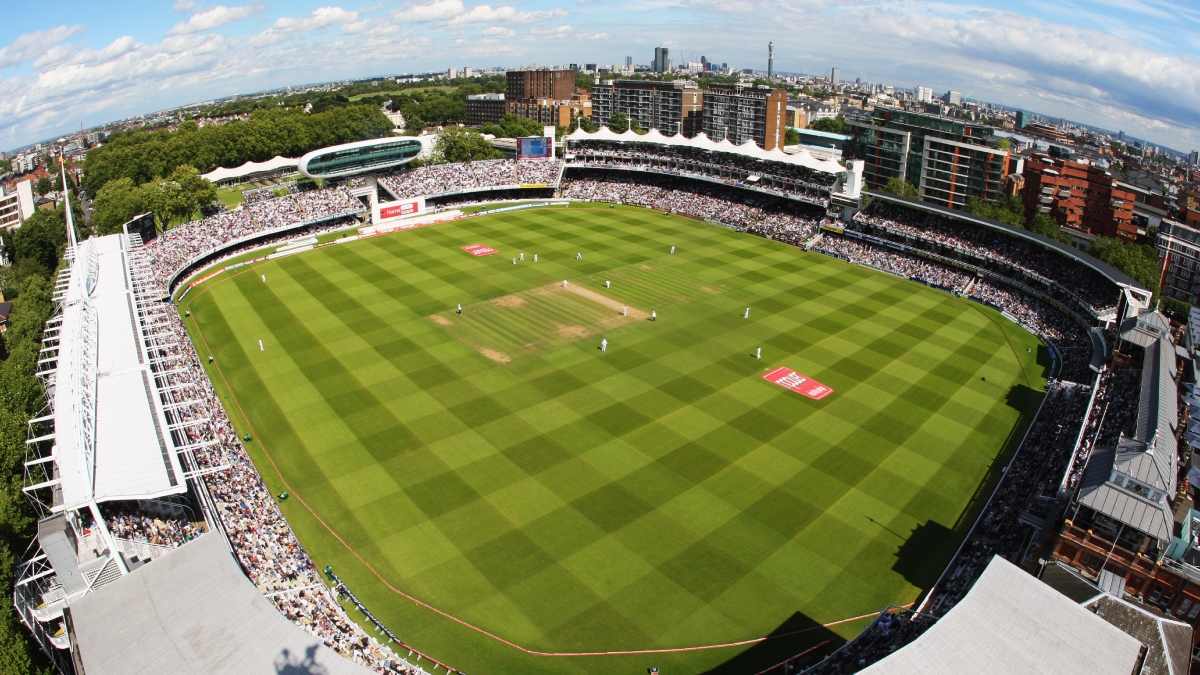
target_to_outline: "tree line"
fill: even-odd
[[[0,339],[0,503],[0,588],[11,589],[15,581],[16,565],[36,533],[36,516],[27,497],[21,492],[27,423],[45,406],[44,390],[35,374],[44,324],[52,314],[53,273],[59,263],[65,241],[65,211],[61,206],[54,210],[38,210],[14,232],[5,234],[4,248],[12,264],[0,269],[0,285],[6,298],[13,302],[8,328]],[[21,624],[11,602],[4,602],[0,612],[0,673],[52,673],[53,669]],[[77,209],[73,215],[79,222],[80,214]]]
[[[236,167],[248,161],[264,161],[278,155],[296,157],[311,150],[336,144],[385,136],[391,133],[393,125],[376,106],[355,104],[332,108],[323,112],[308,114],[300,109],[257,110],[249,119],[202,127],[191,121],[182,123],[175,131],[160,130],[131,130],[112,134],[105,145],[89,151],[84,162],[83,189],[95,196],[108,182],[127,177],[136,186],[170,176],[178,166],[189,165],[203,174],[219,166]]]

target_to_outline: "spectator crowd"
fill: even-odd
[[[362,212],[366,207],[344,187],[307,192],[261,201],[171,228],[145,244],[142,249],[148,256],[156,286],[166,295],[171,276],[196,261],[239,239],[305,223],[316,223]]]
[[[200,471],[206,492],[248,578],[291,620],[338,653],[379,673],[403,673],[414,675],[422,671],[396,656],[349,619],[327,589],[304,548],[296,538],[246,452],[204,370],[177,312],[163,312],[154,318],[152,328],[158,335],[150,354],[169,424],[178,426],[174,434],[177,442],[190,448],[183,458],[189,469]],[[311,213],[313,208],[338,209],[338,203],[300,203],[294,205],[300,214]],[[145,526],[140,520],[124,521],[117,520],[133,534]],[[296,213],[289,207],[277,205],[277,212]],[[144,248],[132,255],[142,257]]]
[[[569,152],[571,166],[638,171],[715,180],[726,184],[765,190],[798,197],[821,204],[827,204],[830,192],[838,182],[837,173],[817,170],[786,161],[773,161],[744,155],[734,151],[724,152],[652,143],[638,143],[592,140],[571,141]]]
[[[690,180],[658,177],[632,177],[615,173],[605,173],[596,178],[574,179],[564,191],[565,198],[586,201],[625,204],[647,207],[721,224],[733,228],[798,245],[817,232],[821,215],[820,210],[810,210],[796,203],[769,197],[759,198],[734,188],[705,184]]]
[[[855,216],[854,225],[874,236],[899,242],[963,260],[1062,296],[1063,301],[1082,301],[1098,314],[1115,309],[1118,298],[1117,287],[1095,270],[1045,244],[984,226],[972,225],[933,214],[876,201]]]
[[[557,184],[563,165],[562,160],[513,160],[503,159],[460,163],[435,164],[409,169],[381,177],[379,182],[399,200],[420,197],[429,197],[485,189],[517,188],[522,185],[536,185],[553,186]]]

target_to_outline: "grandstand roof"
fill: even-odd
[[[955,675],[963,673],[982,675],[1017,673],[1037,674],[1086,673],[1093,675],[1128,675],[1134,672],[1142,649],[1141,643],[997,555],[964,598],[915,641],[860,672],[872,675]]]
[[[952,219],[971,222],[991,228],[1004,230],[1012,235],[1033,241],[1045,247],[1054,249],[1097,271],[1118,285],[1131,287],[1149,295],[1149,290],[1132,278],[1108,264],[1071,246],[1042,235],[1009,225],[1005,223],[909,198],[876,190],[866,192],[872,198],[937,214]]]
[[[286,168],[294,168],[298,166],[299,159],[294,159],[277,156],[263,162],[253,162],[249,161],[238,167],[232,168],[219,167],[208,173],[202,175],[203,178],[215,183],[226,180],[245,178],[256,174],[274,171]]]
[[[170,435],[158,404],[146,355],[127,268],[124,235],[116,234],[87,240],[79,246],[72,268],[63,314],[55,404],[55,447],[53,453],[58,468],[64,508],[75,508],[90,501],[150,498],[187,491],[178,459],[167,443]]]
[[[1145,350],[1137,419],[1134,437],[1121,437],[1116,447],[1097,451],[1090,460],[1080,485],[1080,503],[1162,541],[1170,541],[1174,519],[1166,500],[1175,494],[1177,480],[1176,471],[1178,451],[1174,430],[1178,422],[1178,397],[1173,375],[1175,369],[1174,352],[1169,342],[1155,339]],[[1124,479],[1113,481],[1113,471],[1134,479],[1140,486],[1123,487]],[[1158,499],[1149,499],[1147,487],[1159,491]]]
[[[284,617],[241,572],[219,534],[210,532],[72,603],[70,608],[79,656],[88,675],[170,673],[177,675],[208,673],[321,673],[329,675],[366,675],[372,671],[345,659]]]
[[[766,151],[750,140],[740,145],[735,145],[726,139],[716,143],[702,133],[689,139],[681,134],[665,136],[655,128],[642,135],[630,130],[620,133],[614,132],[604,125],[598,131],[591,133],[579,129],[564,137],[565,141],[589,140],[656,144],[666,146],[683,147],[712,152],[722,152],[765,161],[771,161],[805,167],[816,171],[833,174],[843,173],[850,170],[837,161],[819,159],[802,149],[794,153],[786,153],[779,149]]]

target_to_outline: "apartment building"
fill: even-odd
[[[465,102],[465,125],[477,127],[487,123],[497,123],[506,113],[505,93],[488,93],[468,96]]]
[[[1059,159],[1044,153],[1036,153],[1025,162],[1023,198],[1028,219],[1041,212],[1053,217],[1059,225],[1093,236],[1119,237],[1130,241],[1138,239],[1138,229],[1134,222],[1135,193],[1127,188],[1108,170],[1067,159]]]
[[[701,121],[704,104],[704,92],[692,81],[659,82],[632,80],[606,80],[592,87],[592,118],[598,124],[607,125],[613,114],[623,113],[637,122],[640,127],[647,130],[656,129],[668,136],[681,133],[689,138],[702,130]]]
[[[950,208],[963,208],[971,197],[994,202],[1005,191],[1009,170],[1009,151],[1000,148],[992,127],[960,119],[879,106],[874,109],[870,121],[849,121],[852,139],[847,147],[851,158],[865,161],[864,178],[869,188],[881,189],[890,178],[898,178],[918,186],[922,199]]]
[[[35,211],[35,205],[32,182],[28,180],[17,182],[14,189],[7,189],[0,185],[0,229],[10,230],[18,226]]]
[[[787,123],[787,98],[785,90],[759,85],[732,84],[728,85],[712,85],[704,95],[702,124],[704,133],[714,141],[728,140],[737,146],[751,140],[766,151],[784,147]]]

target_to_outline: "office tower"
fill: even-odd
[[[654,60],[652,66],[654,72],[661,73],[669,72],[669,52],[667,47],[656,47],[654,53]]]

